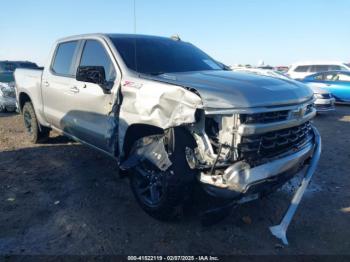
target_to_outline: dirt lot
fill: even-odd
[[[54,134],[48,143],[34,146],[27,141],[23,131],[21,115],[0,114],[0,254],[7,254],[191,254],[350,254],[350,107],[339,106],[335,113],[318,116],[315,122],[321,133],[323,140],[323,154],[315,176],[289,229],[288,236],[291,246],[282,248],[279,243],[268,231],[268,226],[278,223],[291,195],[291,187],[287,187],[265,199],[246,204],[234,210],[232,214],[215,226],[205,227],[201,225],[197,213],[190,214],[178,223],[161,223],[149,217],[139,208],[130,191],[127,179],[122,179],[117,176],[115,163],[109,158],[86,147]]]

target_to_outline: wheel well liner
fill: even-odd
[[[163,134],[164,130],[161,128],[155,126],[144,124],[134,124],[130,126],[129,126],[126,132],[126,133],[123,145],[123,157],[127,157],[134,143],[134,142],[143,137],[153,135],[159,134]]]
[[[29,101],[30,102],[31,100],[28,94],[27,94],[23,92],[22,91],[19,95],[19,107],[20,111],[22,111],[24,104]]]

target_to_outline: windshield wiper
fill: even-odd
[[[153,76],[158,76],[166,73],[167,72],[160,71],[158,72],[151,72],[147,73]]]

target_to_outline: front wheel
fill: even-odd
[[[144,161],[137,166],[131,169],[130,185],[136,199],[144,211],[154,218],[165,221],[169,220],[173,220],[177,218],[181,215],[184,205],[191,195],[193,186],[195,179],[195,172],[189,168],[185,154],[186,147],[195,148],[195,143],[191,135],[185,130],[181,128],[172,128],[166,132],[164,142],[170,160],[173,164],[166,171],[162,171],[148,161]]]
[[[44,141],[49,137],[50,129],[41,125],[39,129],[39,125],[38,122],[32,103],[27,101],[24,105],[22,110],[23,114],[24,125],[26,130],[27,135],[29,139],[32,143],[38,143]]]

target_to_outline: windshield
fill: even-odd
[[[128,37],[111,37],[111,39],[126,65],[129,68],[140,73],[151,74],[156,75],[165,73],[210,70],[221,70],[224,68],[202,51],[189,43],[160,37],[132,36]]]

